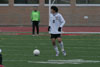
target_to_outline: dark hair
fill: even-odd
[[[58,7],[54,6],[52,6],[51,9],[52,9],[56,12],[58,12]]]

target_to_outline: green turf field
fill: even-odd
[[[3,35],[5,36],[0,36],[0,48],[3,49],[3,63],[5,66],[6,67],[100,67],[100,35],[92,35],[76,36],[64,36],[62,37],[64,42],[65,48],[68,54],[68,56],[64,57],[61,53],[59,57],[55,57],[55,52],[52,45],[51,44],[50,37],[48,36],[37,36],[33,37],[30,35],[18,35],[14,36],[13,34],[13,36],[5,35],[7,36]],[[36,48],[37,48],[41,51],[41,55],[37,57],[35,56],[33,56],[32,51]],[[60,63],[62,64],[59,64]]]

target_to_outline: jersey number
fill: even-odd
[[[55,23],[55,20],[53,20],[53,23]]]

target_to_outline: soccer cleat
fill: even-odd
[[[36,35],[31,35],[34,37]]]
[[[59,56],[59,52],[60,51],[56,52],[56,56]]]
[[[66,56],[66,54],[67,56],[66,51],[62,51],[63,55]]]

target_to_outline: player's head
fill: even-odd
[[[51,7],[51,12],[53,13],[57,13],[58,11],[58,7],[54,6]]]
[[[38,7],[34,7],[34,11],[37,11],[38,9]]]

